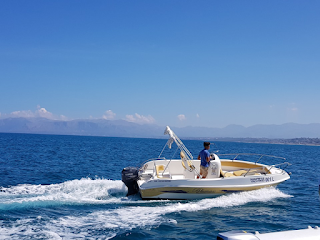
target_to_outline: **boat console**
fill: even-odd
[[[221,167],[221,163],[220,159],[216,154],[212,154],[212,156],[213,156],[209,166],[207,178],[210,179],[214,178],[218,178],[220,177]]]

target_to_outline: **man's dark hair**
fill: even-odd
[[[209,146],[210,146],[210,142],[205,142],[203,143],[204,147]]]

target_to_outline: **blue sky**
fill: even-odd
[[[320,24],[320,1],[191,1],[185,0],[123,1],[41,1],[5,1],[0,2],[0,117],[25,116],[40,116],[56,119],[84,119],[91,118],[120,119],[141,123],[151,123],[160,125],[222,127],[232,124],[250,126],[255,124],[312,123],[320,123]]]

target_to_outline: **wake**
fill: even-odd
[[[114,181],[105,179],[97,179],[83,178],[79,180],[73,180],[58,184],[44,185],[34,185],[24,184],[7,188],[0,188],[0,210],[9,210],[25,208],[47,207],[51,206],[64,205],[101,204],[120,202],[121,198],[125,198],[127,190],[126,186],[119,180]]]
[[[0,235],[19,238],[24,237],[42,236],[44,238],[55,239],[68,238],[66,239],[91,237],[94,238],[111,238],[122,232],[134,229],[148,229],[156,227],[164,223],[171,224],[177,224],[180,218],[178,213],[189,212],[194,212],[197,216],[198,212],[220,208],[224,209],[256,202],[265,203],[281,198],[289,198],[293,196],[286,194],[275,188],[265,188],[252,191],[236,193],[220,196],[215,198],[190,201],[142,201],[141,198],[130,198],[126,197],[127,189],[124,184],[119,180],[93,179],[85,178],[84,179],[68,181],[60,184],[44,185],[22,185],[5,188],[0,188],[0,210],[8,210],[34,207],[41,208],[60,205],[107,204],[101,208],[94,208],[89,212],[82,212],[66,211],[66,215],[56,218],[52,218],[41,214],[34,218],[27,217],[8,223],[2,220],[0,222]]]
[[[224,195],[214,198],[195,201],[183,202],[158,200],[152,201],[144,201],[138,196],[134,196],[126,197],[127,188],[121,180],[95,179],[83,178],[79,180],[73,180],[58,184],[44,185],[33,185],[25,184],[4,188],[0,188],[0,211],[31,208],[38,208],[68,205],[86,205],[117,204],[126,204],[126,213],[132,211],[132,215],[136,215],[135,209],[139,208],[139,212],[147,212],[151,214],[162,215],[162,213],[167,213],[185,211],[200,211],[208,209],[220,207],[222,208],[243,205],[252,202],[266,202],[278,198],[287,198],[292,196],[286,194],[275,188],[265,188],[253,191],[241,192]],[[167,206],[155,207],[151,207],[145,206],[158,202],[167,203]],[[128,204],[133,206],[128,208]]]

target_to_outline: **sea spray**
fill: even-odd
[[[104,204],[110,202],[117,202],[122,200],[119,197],[125,197],[126,188],[120,180],[116,180],[81,178],[83,179],[67,181],[61,184],[41,185],[34,185],[24,184],[1,189],[0,194],[0,210],[11,210],[19,208],[31,208],[62,205],[96,204]]]
[[[109,229],[109,237],[114,236],[117,232],[130,230],[138,228],[150,229],[164,223],[175,224],[180,220],[175,219],[173,213],[202,211],[214,208],[228,208],[247,204],[253,202],[265,202],[274,200],[278,198],[288,198],[293,196],[286,194],[275,188],[265,188],[257,190],[230,194],[210,199],[206,199],[195,201],[186,201],[182,202],[172,201],[131,201],[130,203],[135,205],[130,206],[122,205],[120,201],[114,201],[115,207],[111,209],[94,211],[87,214],[65,216],[54,219],[49,219],[41,221],[43,217],[39,216],[35,219],[24,219],[25,223],[18,221],[12,223],[7,228],[11,229],[11,234],[15,231],[22,233],[28,231],[28,236],[31,236],[37,232],[42,235],[53,239],[57,236],[64,238],[85,238],[88,231],[95,231],[99,232],[99,229]],[[91,193],[95,193],[101,184],[109,189],[117,189],[121,192],[123,189],[120,181],[82,179],[78,181],[74,180],[63,184],[68,186],[61,187],[63,194],[56,195],[56,190],[52,191],[53,186],[49,187],[51,190],[47,189],[49,193],[45,199],[51,199],[59,196],[63,198],[59,201],[69,201],[71,197],[66,197],[65,194],[69,194],[73,195],[72,202],[79,193],[78,189],[81,185],[86,191],[93,187],[97,187]],[[96,204],[98,200],[94,200],[97,195],[89,200],[87,195],[78,201],[86,202],[91,201],[92,204]],[[34,196],[30,199],[24,198],[25,201],[34,201]],[[154,206],[143,206],[143,202],[147,204],[151,204]],[[40,186],[41,192],[43,193],[42,186]],[[33,194],[38,193],[35,190]],[[99,236],[99,233],[94,236]]]

